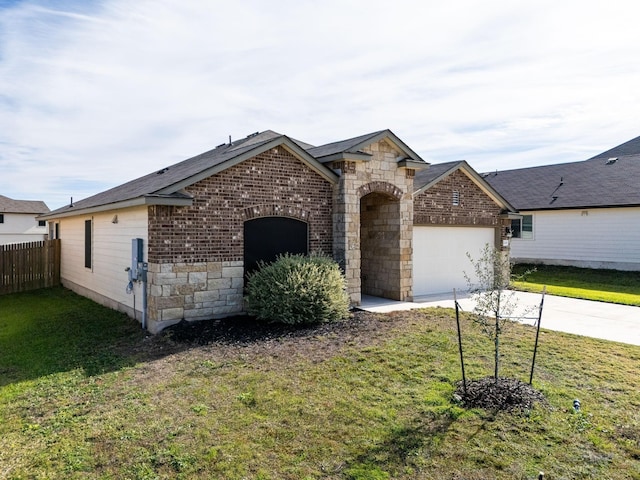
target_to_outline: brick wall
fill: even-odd
[[[291,216],[309,222],[309,251],[332,252],[332,184],[305,165],[282,147],[277,147],[277,153],[273,151],[266,152],[186,188],[187,193],[194,197],[193,205],[188,207],[171,207],[159,206],[149,207],[149,263],[187,263],[213,261],[243,261],[243,223],[247,219],[266,214]]]
[[[188,207],[153,206],[149,208],[149,231],[148,254],[150,287],[148,309],[149,331],[156,332],[182,319],[193,320],[217,318],[243,312],[244,265],[243,258],[244,242],[243,233],[245,220],[262,216],[286,216],[306,221],[309,227],[309,251],[332,252],[332,205],[333,185],[280,146],[185,188],[186,192],[194,197],[193,205]]]
[[[466,175],[458,169],[453,173],[426,191],[414,197],[414,225],[459,225],[500,226],[499,215],[502,209]],[[453,205],[453,191],[459,192],[459,202],[458,206]]]

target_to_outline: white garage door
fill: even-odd
[[[413,243],[413,292],[414,296],[426,295],[440,293],[451,293],[454,287],[458,291],[464,291],[469,288],[465,279],[464,272],[473,278],[473,266],[466,255],[468,251],[474,260],[479,258],[481,251],[487,243],[493,246],[495,241],[495,230],[491,228],[465,227],[442,227],[414,226]]]

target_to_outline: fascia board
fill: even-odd
[[[338,184],[339,176],[308,153],[297,144],[289,138],[285,136],[285,141],[279,144],[292,154],[298,157],[313,170],[328,181],[334,184]]]
[[[419,169],[420,170],[427,168],[430,164],[426,162],[417,161],[412,159],[402,159],[397,162],[398,166],[398,167],[405,168]]]
[[[370,161],[373,155],[363,152],[339,152],[334,154],[333,154],[322,157],[318,157],[318,161],[323,164],[335,161]]]
[[[453,165],[447,170],[437,177],[417,190],[413,191],[413,196],[417,196],[430,188],[452,173],[460,167],[460,162]]]
[[[502,213],[498,216],[501,218],[508,219],[520,219],[524,216],[523,215],[522,213],[513,212],[511,211],[507,211],[509,212]]]
[[[513,212],[517,211],[511,204],[494,189],[478,174],[470,166],[466,161],[463,161],[459,167],[476,185],[496,203],[506,210]]]
[[[119,202],[112,203],[61,212],[60,211],[38,216],[37,218],[43,220],[48,220],[102,212],[122,209],[140,206],[163,205],[178,206],[190,206],[194,203],[192,198],[172,198],[164,196],[152,196],[147,196],[139,197]]]

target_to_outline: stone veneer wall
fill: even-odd
[[[399,168],[397,163],[400,152],[383,139],[361,150],[372,155],[369,161],[345,161],[335,162],[332,167],[341,171],[341,176],[335,192],[333,204],[334,208],[334,258],[342,265],[347,279],[349,296],[353,304],[360,304],[362,291],[362,261],[361,248],[368,248],[367,243],[361,244],[361,199],[370,193],[378,193],[393,199],[398,204],[395,231],[398,236],[388,235],[388,252],[394,251],[394,257],[388,256],[389,263],[394,265],[390,268],[397,277],[392,285],[384,286],[390,298],[409,301],[412,297],[412,247],[413,203],[412,199],[413,185],[413,169]],[[366,274],[389,275],[389,271],[379,271]]]
[[[148,318],[150,331],[158,331],[182,319],[193,320],[222,317],[243,312],[244,265],[243,260],[244,241],[243,226],[245,220],[262,216],[283,215],[303,220],[309,224],[309,251],[330,253],[332,249],[332,203],[333,185],[281,146],[243,162],[186,188],[187,193],[194,197],[193,205],[188,207],[155,206],[149,207],[149,287]]]
[[[365,195],[361,200],[361,264],[362,294],[365,294],[394,299],[399,295],[398,287],[401,275],[400,268],[399,216],[400,203],[397,199],[377,193]]]

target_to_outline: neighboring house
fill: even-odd
[[[624,270],[640,270],[640,136],[632,140],[585,161],[497,172],[484,175],[485,180],[504,196],[522,215],[521,220],[514,220],[512,228],[511,256],[518,263],[535,263]]]
[[[47,232],[46,221],[37,219],[39,215],[49,212],[49,209],[45,203],[41,201],[16,200],[0,195],[0,244],[10,244],[46,240]]]
[[[61,278],[64,286],[139,319],[154,333],[183,319],[192,320],[218,318],[243,312],[244,277],[260,260],[271,261],[279,253],[323,252],[332,256],[343,268],[351,301],[356,306],[364,293],[397,300],[411,300],[415,295],[450,291],[450,287],[465,285],[461,266],[469,248],[476,250],[487,241],[503,249],[509,212],[514,209],[463,161],[425,170],[429,165],[388,129],[317,147],[268,131],[257,133],[124,184],[45,215],[62,246]],[[148,263],[147,295],[139,282],[129,283],[127,271],[133,255]],[[134,238],[142,239],[140,252],[131,244]],[[442,231],[455,238],[455,243],[442,240]],[[442,262],[442,257],[453,258],[452,263]],[[451,271],[458,271],[453,281]]]

